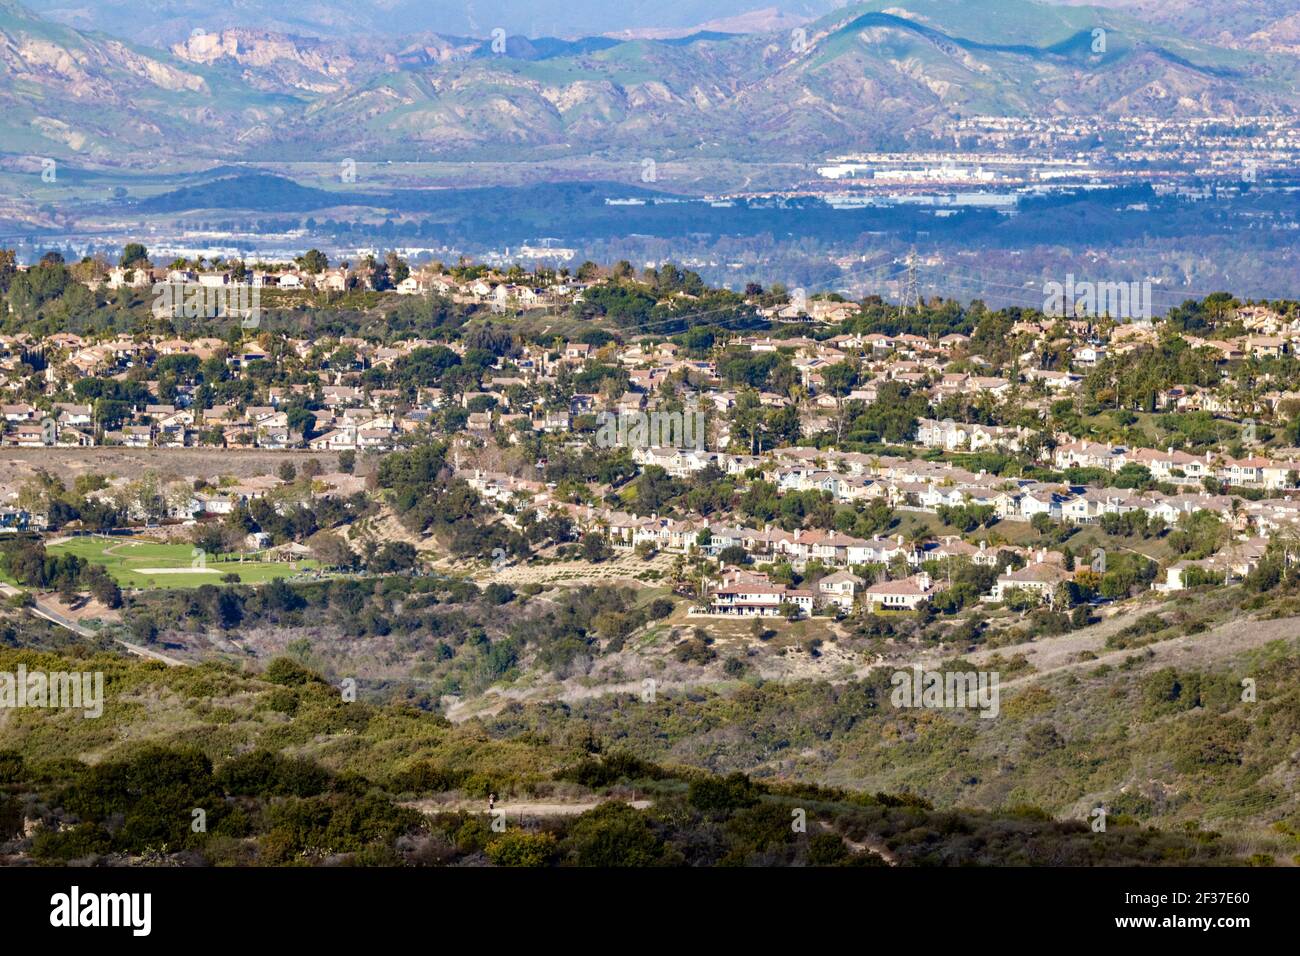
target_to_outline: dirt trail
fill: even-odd
[[[557,802],[527,801],[497,802],[492,812],[504,813],[506,819],[536,818],[580,815],[610,801],[598,800],[588,800],[580,802]],[[486,801],[480,800],[441,801],[429,799],[404,802],[403,805],[427,814],[440,813],[452,813],[462,811],[488,813]],[[642,810],[652,806],[654,802],[647,800],[624,801],[635,809]]]
[[[82,625],[65,614],[60,610],[39,598],[34,598],[29,610],[33,615],[40,617],[83,637],[96,637],[96,632]],[[157,651],[117,638],[115,642],[132,654],[161,662],[171,666],[183,666],[184,662]],[[0,595],[12,597],[22,593],[19,589],[11,585],[0,583]]]
[[[898,862],[895,854],[884,845],[883,841],[876,839],[861,841],[856,841],[843,834],[839,833],[831,824],[825,821],[818,821],[818,825],[823,831],[836,833],[846,845],[856,853],[870,852],[882,858],[889,866],[897,866]]]

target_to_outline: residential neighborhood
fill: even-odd
[[[1265,554],[1231,544],[1295,534],[1300,516],[1300,449],[1280,437],[1300,416],[1300,396],[1259,362],[1287,367],[1300,336],[1300,318],[1253,304],[1225,313],[1223,337],[1180,336],[1189,378],[1121,399],[1108,370],[1168,348],[1168,331],[1109,321],[1017,318],[994,343],[979,329],[935,335],[852,332],[874,305],[820,298],[788,304],[756,286],[732,306],[770,319],[779,331],[623,336],[616,326],[572,337],[521,335],[513,328],[533,315],[584,315],[624,288],[628,276],[585,265],[578,273],[409,266],[398,257],[333,268],[314,250],[295,263],[264,267],[177,262],[169,269],[87,267],[84,285],[145,302],[157,283],[177,295],[243,284],[273,296],[377,295],[441,303],[481,318],[469,334],[298,335],[240,322],[221,334],[177,334],[183,315],[152,312],[160,328],[123,333],[2,334],[3,444],[18,449],[198,449],[280,453],[291,463],[319,454],[369,461],[440,438],[447,442],[450,472],[489,508],[502,529],[522,535],[539,518],[562,520],[572,541],[598,536],[612,549],[717,561],[716,575],[698,574],[698,615],[750,616],[914,612],[947,592],[952,564],[990,569],[979,600],[1055,602],[1095,591],[1091,559],[1064,546],[1015,540],[1089,526],[1155,541],[1206,516],[1223,527],[1221,547],[1141,572],[1148,586],[1175,590],[1202,573],[1229,580],[1250,574]],[[210,521],[292,488],[312,499],[371,494],[361,477],[315,468],[310,485],[274,474],[222,483],[179,475],[148,498],[127,479],[110,475],[84,499],[133,523]],[[620,507],[612,491],[582,493],[556,480],[552,462],[586,447],[604,419],[636,423],[679,414],[686,404],[701,421],[695,440],[624,429],[626,447],[606,450],[610,466],[675,488],[724,485],[733,494],[702,513],[671,493],[661,506]],[[3,530],[35,531],[61,525],[11,486]],[[690,310],[702,293],[674,269],[656,279],[673,309]],[[775,512],[759,523],[745,501],[769,495]],[[1255,376],[1252,395],[1216,386],[1244,373]],[[1034,367],[1046,348],[1065,357],[1063,370]],[[1117,405],[1084,429],[1080,409]],[[890,530],[909,514],[912,532]]]

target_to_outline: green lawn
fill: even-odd
[[[226,555],[220,559],[210,554],[206,560],[206,570],[193,568],[193,546],[187,543],[165,543],[118,538],[82,537],[51,546],[46,551],[52,555],[72,554],[104,566],[122,587],[142,589],[155,588],[190,588],[205,584],[221,584],[223,575],[237,573],[242,583],[255,584],[293,575],[296,571],[315,566],[315,562],[307,561],[289,563],[248,560],[241,562],[234,556]]]

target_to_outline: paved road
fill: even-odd
[[[79,636],[90,638],[97,636],[96,632],[82,625],[45,603],[35,600],[30,610],[35,615],[73,632]],[[116,642],[137,656],[159,661],[170,666],[184,666],[185,662],[157,651],[118,638]],[[21,594],[20,589],[8,584],[0,583],[0,594],[11,596]]]

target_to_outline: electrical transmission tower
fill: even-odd
[[[907,270],[904,282],[900,306],[902,312],[920,311],[921,304],[918,280],[918,257],[914,247],[907,257]]]

